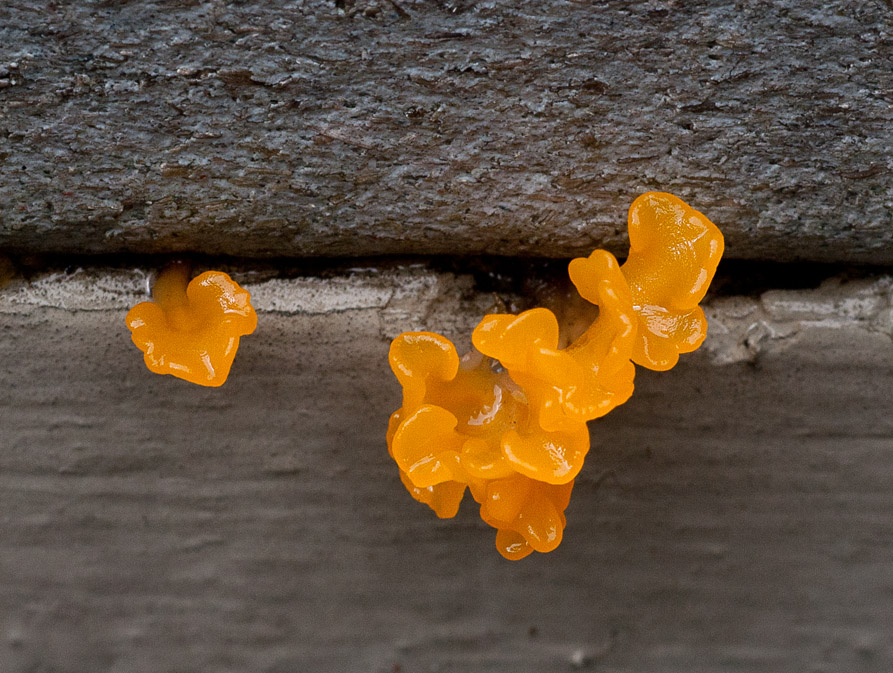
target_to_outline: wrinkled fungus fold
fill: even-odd
[[[562,541],[571,491],[590,448],[588,421],[597,419],[628,400],[634,391],[635,364],[658,371],[671,369],[681,355],[697,349],[706,337],[706,320],[699,303],[705,295],[723,251],[723,234],[703,215],[671,194],[649,192],[635,199],[629,211],[630,252],[623,266],[604,249],[570,262],[568,275],[582,298],[598,307],[598,316],[574,342],[560,349],[559,322],[549,309],[537,308],[518,314],[486,315],[472,333],[473,350],[460,358],[451,340],[431,332],[404,332],[391,343],[389,363],[403,389],[403,405],[391,416],[387,437],[389,453],[398,466],[401,480],[411,495],[443,518],[455,517],[467,487],[480,507],[481,519],[496,530],[496,549],[507,559],[518,560],[534,552],[552,552]]]
[[[175,264],[164,270],[159,276],[152,290],[153,301],[140,303],[131,309],[126,318],[133,342],[143,353],[147,369],[158,374],[168,374],[199,385],[217,387],[226,381],[239,345],[240,337],[252,333],[256,328],[257,316],[250,302],[250,294],[223,272],[207,271],[188,282],[188,270],[185,265]]]

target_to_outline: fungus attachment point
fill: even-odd
[[[706,336],[706,320],[698,303],[704,297],[723,250],[722,233],[705,217],[671,194],[651,192],[636,198],[629,212],[630,254],[623,266],[607,251],[595,250],[589,257],[574,259],[569,266],[570,277],[582,298],[599,308],[597,317],[574,342],[560,349],[559,322],[551,311],[540,307],[517,315],[496,314],[484,316],[472,335],[473,350],[460,359],[451,341],[430,332],[403,333],[391,343],[390,364],[403,389],[403,405],[391,418],[387,436],[389,452],[398,465],[402,482],[415,499],[430,506],[440,518],[454,517],[467,487],[480,507],[481,518],[496,530],[496,548],[505,558],[516,561],[534,552],[552,552],[562,541],[571,490],[591,445],[586,422],[603,416],[631,397],[636,364],[657,371],[674,367],[680,354],[695,350]]]
[[[250,302],[250,295],[226,274],[218,271],[206,271],[190,281],[186,264],[177,263],[170,266],[160,274],[152,290],[153,301],[140,303],[129,312],[126,319],[134,344],[143,352],[146,365],[152,372],[171,375],[199,385],[217,387],[226,381],[239,344],[240,337],[252,333],[256,328],[257,316]]]
[[[2,287],[8,283],[13,277],[15,272],[12,262],[7,257],[0,256],[0,287]]]

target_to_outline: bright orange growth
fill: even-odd
[[[214,271],[205,272],[188,282],[188,271],[184,265],[173,265],[160,274],[153,288],[153,302],[143,302],[131,309],[126,318],[134,344],[144,352],[145,365],[154,373],[171,375],[199,385],[218,387],[226,381],[242,336],[252,333],[256,329],[257,317],[250,303],[250,295],[225,273]]]
[[[723,237],[715,225],[702,214],[670,194],[646,193],[635,200],[629,211],[630,254],[622,269],[631,290],[639,327],[632,359],[636,364],[658,371],[670,370],[678,361],[678,354],[696,351],[706,336],[707,326],[703,311],[698,305],[706,293],[724,249]]]
[[[406,332],[392,341],[389,362],[403,389],[403,406],[390,417],[388,451],[399,467],[402,481],[414,498],[430,506],[441,519],[455,516],[467,486],[480,506],[482,519],[497,530],[496,547],[503,556],[514,561],[535,551],[550,552],[561,542],[571,490],[591,444],[586,422],[604,415],[631,397],[636,364],[655,370],[671,369],[681,354],[695,350],[706,336],[706,321],[699,305],[710,283],[723,250],[723,235],[708,219],[671,194],[649,192],[636,199],[629,210],[630,254],[622,267],[610,253],[597,249],[587,258],[576,258],[569,265],[570,278],[583,298],[599,307],[598,317],[576,341],[560,350],[558,321],[552,312],[541,307],[516,315],[486,315],[472,334],[473,350],[460,359],[450,340],[429,332]]]

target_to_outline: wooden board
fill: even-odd
[[[705,348],[668,373],[640,371],[632,400],[592,427],[593,449],[570,504],[565,541],[556,552],[511,564],[496,554],[491,533],[468,501],[456,519],[440,521],[403,491],[384,445],[387,417],[399,403],[399,389],[386,365],[387,340],[402,328],[427,326],[461,337],[492,299],[472,294],[467,280],[416,269],[378,274],[249,282],[261,314],[258,332],[244,340],[230,379],[222,389],[204,389],[147,373],[123,325],[124,311],[145,291],[140,273],[92,272],[15,282],[0,293],[0,670],[7,672],[236,672],[553,671],[884,671],[893,667],[893,359],[890,277],[747,297],[717,297],[708,308],[712,331]]]
[[[776,2],[652,1],[292,0],[215,3],[150,1],[60,3],[14,0],[0,4],[0,247],[16,252],[100,253],[193,251],[246,257],[360,256],[390,254],[495,254],[565,257],[604,247],[626,253],[626,210],[638,193],[670,190],[724,226],[729,257],[893,264],[893,13],[885,0],[780,0]]]

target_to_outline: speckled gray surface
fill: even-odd
[[[53,3],[13,0],[0,5],[0,246],[26,252],[163,252],[189,250],[244,256],[273,256],[482,253],[569,256],[602,245],[624,253],[625,211],[635,195],[650,188],[675,192],[723,226],[732,258],[893,263],[893,11],[885,0],[631,2],[420,0],[334,0],[175,3],[158,1]]]
[[[592,426],[593,449],[573,495],[564,542],[557,551],[512,564],[502,559],[470,502],[454,520],[439,521],[404,491],[386,451],[383,432],[400,392],[385,363],[389,338],[403,329],[428,327],[462,339],[494,297],[475,293],[470,280],[414,267],[383,272],[359,271],[335,278],[245,279],[259,306],[259,330],[244,339],[229,381],[222,389],[205,389],[147,372],[123,325],[124,311],[145,294],[145,272],[90,270],[14,281],[0,291],[0,666],[3,673],[339,672],[344,673],[610,671],[618,673],[748,671],[884,671],[893,669],[893,340],[893,278],[828,281],[816,290],[771,290],[754,297],[717,297],[707,307],[711,330],[704,348],[667,373],[639,372],[632,400]]]

